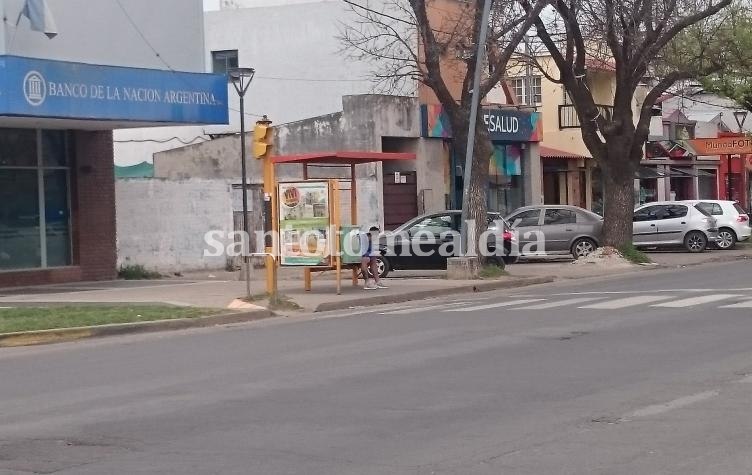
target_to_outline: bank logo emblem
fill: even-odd
[[[23,86],[25,99],[32,106],[40,106],[45,100],[47,91],[46,82],[43,76],[38,71],[29,71],[25,77]]]

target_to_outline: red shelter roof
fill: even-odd
[[[335,152],[323,152],[282,156],[276,156],[271,159],[273,163],[296,163],[319,164],[338,164],[347,165],[394,160],[416,160],[416,154],[412,153],[397,153],[375,152],[351,151],[337,151]]]

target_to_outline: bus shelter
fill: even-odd
[[[359,251],[354,253],[351,246],[345,246],[345,239],[352,239],[354,232],[359,228],[356,165],[395,160],[415,160],[416,155],[412,153],[401,153],[338,151],[279,156],[271,157],[265,170],[264,181],[266,216],[265,228],[275,231],[277,236],[277,249],[266,245],[266,253],[270,256],[267,267],[267,289],[276,291],[276,275],[276,267],[302,267],[304,276],[304,287],[307,292],[312,289],[312,272],[336,271],[337,294],[341,293],[342,270],[350,268],[352,275],[352,284],[357,285],[361,257]],[[303,181],[287,182],[277,182],[275,168],[276,164],[301,164]],[[350,182],[350,225],[343,225],[340,195],[342,182]],[[328,177],[322,171],[316,174],[322,177],[310,178],[311,168],[320,169],[338,169],[340,176]]]

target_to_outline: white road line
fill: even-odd
[[[699,393],[683,397],[661,404],[651,405],[635,411],[625,416],[626,419],[652,416],[657,415],[694,404],[714,397],[719,395],[719,391],[714,390]]]
[[[644,295],[642,296],[638,296],[630,297],[607,301],[579,307],[582,309],[596,309],[603,310],[618,309],[655,302],[672,298],[671,296],[664,295],[660,296],[652,295]]]
[[[742,295],[734,294],[716,294],[714,295],[710,295],[681,299],[652,305],[652,307],[675,308],[684,308],[699,305],[725,300],[736,297],[742,297]]]
[[[523,305],[528,303],[537,302],[545,299],[522,299],[520,300],[515,300],[485,305],[468,307],[456,309],[449,309],[444,312],[471,312],[479,310],[483,310],[502,307],[506,307],[518,305]]]
[[[515,308],[515,310],[540,310],[554,308],[563,306],[568,305],[573,305],[592,301],[601,299],[598,297],[588,297],[584,298],[579,298],[567,299],[559,301],[550,302],[539,304]]]
[[[440,305],[422,306],[414,306],[397,310],[381,312],[378,313],[381,315],[393,315],[406,314],[413,313],[421,311],[439,309],[464,305],[467,305],[467,302],[454,302]]]
[[[723,306],[719,307],[720,308],[728,308],[732,309],[739,308],[752,308],[752,300],[747,300],[749,301],[740,302],[740,303]]]

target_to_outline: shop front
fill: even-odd
[[[73,281],[110,279],[116,276],[116,252],[114,170],[112,130],[116,128],[157,126],[180,124],[227,124],[227,85],[225,76],[217,75],[94,65],[0,55],[0,212],[0,286],[25,285]]]
[[[646,143],[645,158],[642,162],[635,178],[635,198],[636,204],[643,204],[649,202],[670,200],[719,199],[719,172],[722,163],[718,156],[706,155],[698,155],[688,143],[693,141],[657,141]]]
[[[540,203],[542,198],[541,189],[541,164],[539,150],[539,143],[542,139],[542,120],[539,112],[502,108],[483,108],[483,126],[487,127],[492,143],[492,154],[489,158],[489,173],[487,199],[489,211],[495,211],[506,214],[521,206]],[[421,105],[422,137],[427,138],[450,140],[452,136],[450,124],[440,105]],[[456,149],[451,155],[448,169],[450,206],[458,209],[461,205],[464,180],[464,163],[458,163]]]

